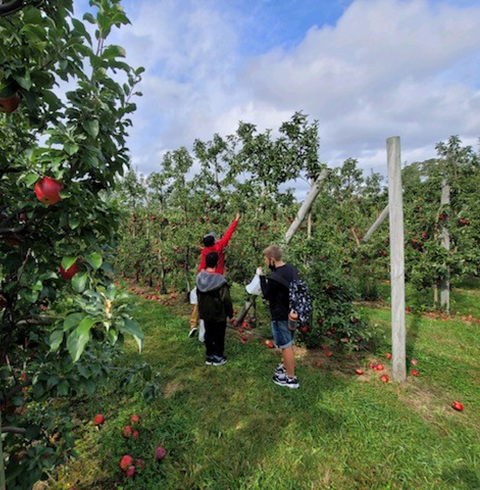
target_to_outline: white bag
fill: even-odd
[[[251,282],[246,286],[246,290],[249,294],[258,296],[262,294],[260,279],[260,275],[257,272]]]
[[[198,304],[197,290],[196,287],[190,292],[190,304],[194,305]]]
[[[204,342],[205,340],[205,325],[204,320],[199,320],[199,327],[198,334],[198,338],[200,342]]]

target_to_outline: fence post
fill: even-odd
[[[445,308],[447,312],[450,312],[450,275],[448,271],[445,279],[440,283],[440,296],[441,306]],[[443,247],[449,254],[450,250],[450,235],[448,226],[449,218],[447,213],[446,219],[442,221],[441,238]],[[443,179],[442,185],[441,204],[442,208],[450,205],[450,188],[446,179]]]
[[[402,382],[406,380],[406,338],[405,315],[405,283],[404,260],[404,225],[401,168],[401,149],[399,137],[392,137],[387,139],[388,174],[389,202],[390,240],[391,280],[392,343],[392,373],[395,381]]]

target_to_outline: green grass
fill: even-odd
[[[100,432],[89,423],[83,429],[78,449],[79,459],[63,469],[48,488],[63,489],[75,484],[77,489],[206,489],[210,490],[263,489],[480,489],[480,378],[478,374],[480,345],[479,324],[408,315],[408,356],[419,360],[420,378],[410,378],[405,385],[383,384],[367,367],[370,358],[336,355],[330,360],[321,352],[302,352],[297,372],[302,385],[298,391],[278,387],[271,382],[271,374],[279,358],[277,353],[267,349],[261,336],[269,333],[266,325],[251,334],[247,344],[241,344],[237,333],[229,331],[227,342],[228,364],[220,368],[204,366],[204,346],[185,337],[189,327],[184,308],[169,310],[155,302],[139,301],[136,314],[147,335],[145,353],[138,355],[131,344],[123,361],[127,364],[144,359],[161,373],[166,396],[148,405],[139,397],[128,397],[120,393],[99,394],[85,405],[73,407],[78,416],[87,420],[102,411],[108,419]],[[132,482],[126,482],[118,468],[120,457],[127,453],[146,459],[147,469]],[[133,412],[142,416],[141,435],[139,442],[125,441],[119,434]],[[365,316],[389,335],[389,310],[364,308]],[[160,466],[151,459],[155,445],[164,445],[169,454]],[[453,399],[460,399],[466,407],[462,414],[449,408]],[[359,377],[352,373],[354,367],[362,367],[367,374]],[[376,355],[380,360],[389,347],[386,343]],[[324,368],[315,368],[316,359],[321,359]]]

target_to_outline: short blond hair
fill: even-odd
[[[282,260],[283,253],[281,248],[279,246],[275,245],[270,245],[270,246],[266,248],[263,252],[263,256],[269,258],[271,258],[278,262]]]

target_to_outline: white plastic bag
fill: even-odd
[[[260,279],[259,271],[257,269],[257,272],[251,282],[246,286],[246,290],[249,294],[258,296],[262,294]]]
[[[194,305],[198,304],[197,290],[196,287],[190,292],[190,304]]]
[[[199,327],[198,334],[198,338],[200,342],[204,342],[205,340],[205,325],[204,320],[199,320]]]

